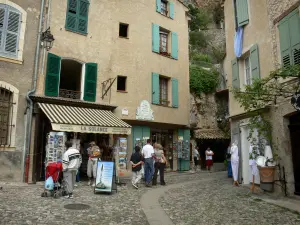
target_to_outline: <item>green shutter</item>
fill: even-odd
[[[190,141],[190,130],[189,129],[185,129],[183,132],[184,141]]]
[[[172,2],[169,3],[170,11],[170,18],[173,19],[174,19],[175,12],[174,7],[174,3]]]
[[[289,26],[289,22],[287,17],[280,22],[278,26],[280,39],[280,48],[282,64],[284,66],[290,66],[292,57],[291,56],[291,44],[290,37],[289,32],[290,34]]]
[[[87,101],[95,102],[96,100],[97,81],[97,77],[98,67],[96,63],[86,63],[85,66],[85,77],[84,96],[84,100]]]
[[[158,53],[160,52],[160,38],[159,29],[159,25],[155,24],[152,24],[152,51]]]
[[[140,126],[134,126],[132,127],[133,135],[133,144],[135,148],[136,145],[136,139],[142,140],[143,136],[143,128]]]
[[[159,74],[153,73],[152,74],[152,104],[160,104],[160,97],[159,80]]]
[[[48,53],[47,67],[46,76],[45,91],[45,95],[48,96],[57,97],[59,93],[59,83],[60,79],[61,63],[61,57],[58,56],[51,53]]]
[[[178,129],[178,137],[183,137],[184,135],[184,130],[182,129]]]
[[[79,33],[87,34],[88,20],[88,14],[89,6],[89,2],[85,0],[80,0],[79,3],[79,12],[77,18],[78,16],[78,26],[77,28]]]
[[[142,129],[142,137],[144,138],[148,137],[146,138],[150,138],[150,127],[143,126]]]
[[[290,36],[291,44],[292,63],[294,65],[298,64],[299,66],[300,64],[300,23],[299,10],[295,10],[290,14],[289,19]]]
[[[243,26],[249,23],[248,6],[248,0],[237,0],[236,3],[237,19],[238,27]]]
[[[179,100],[178,87],[178,80],[175,78],[170,79],[172,80],[172,107],[177,108],[178,108],[179,104]]]
[[[260,79],[260,68],[259,55],[258,46],[256,43],[255,45],[251,47],[250,52],[250,60],[251,70],[252,78],[253,80],[258,79]]]
[[[66,24],[65,26],[67,30],[72,30],[70,31],[78,32],[83,34],[87,34],[88,19],[89,1],[85,0],[68,0],[68,4],[66,16]]]
[[[171,54],[172,58],[177,59],[178,59],[178,37],[177,33],[173,32],[172,33],[172,50]]]
[[[238,60],[237,59],[233,59],[235,60],[232,60],[232,87],[235,88],[240,88],[239,72]]]
[[[156,0],[156,11],[160,13],[161,11],[161,0]]]

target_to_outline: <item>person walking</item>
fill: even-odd
[[[155,147],[154,153],[155,165],[154,164],[155,169],[154,176],[153,175],[152,185],[156,185],[157,184],[157,180],[158,170],[159,172],[160,180],[160,184],[162,185],[166,185],[166,184],[164,180],[164,170],[166,166],[166,161],[167,163],[165,156],[164,157],[164,152],[162,147],[160,144],[156,144]]]
[[[154,149],[151,145],[151,142],[149,138],[147,141],[147,144],[143,147],[142,152],[142,154],[144,158],[145,162],[144,161],[145,171],[145,182],[147,187],[151,187],[151,183],[150,185],[152,178],[154,169],[153,166],[153,161]]]
[[[89,158],[88,160],[87,169],[87,175],[89,179],[88,183],[89,187],[91,184],[94,188],[95,184],[96,174],[97,166],[97,162],[98,160],[101,156],[101,151],[99,147],[98,147],[94,141],[93,141],[89,143],[90,147],[87,149]]]
[[[73,148],[72,147],[72,142],[68,141],[65,144],[67,150],[63,155],[63,160],[62,158],[63,164],[63,175],[64,181],[66,185],[66,189],[67,195],[64,197],[69,198],[73,198],[73,191],[75,183],[77,171],[81,164],[82,160],[80,153],[77,149]]]
[[[205,152],[206,156],[206,165],[207,171],[210,171],[212,166],[213,166],[213,157],[214,153],[210,148],[209,146]]]
[[[140,181],[142,177],[142,170],[143,158],[140,152],[140,148],[139,146],[135,146],[135,154],[134,152],[131,156],[130,162],[132,165],[132,184],[137,190]]]
[[[198,146],[196,146],[193,151],[194,166],[194,170],[197,171],[197,167],[199,166],[200,155],[198,149],[199,149]]]

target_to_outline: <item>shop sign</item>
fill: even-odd
[[[138,108],[137,107],[136,114],[136,119],[139,120],[147,120],[152,121],[154,120],[153,109],[152,111],[151,106],[149,102],[145,100],[143,100]]]
[[[129,112],[127,108],[123,108],[122,111],[122,115],[128,116],[129,114]]]
[[[98,161],[97,163],[96,182],[95,188],[95,192],[112,192],[113,184],[114,166],[114,162],[112,162]]]
[[[83,133],[96,133],[115,134],[123,134],[127,135],[131,134],[131,128],[113,127],[108,127],[94,126],[76,125],[64,124],[60,124],[52,123],[52,129],[56,131],[74,132]]]

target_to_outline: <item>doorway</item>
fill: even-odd
[[[291,141],[292,157],[294,174],[295,186],[295,190],[294,194],[296,195],[300,195],[300,149],[299,136],[300,138],[300,113],[290,117],[290,124],[289,126]]]

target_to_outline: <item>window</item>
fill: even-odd
[[[247,57],[244,62],[245,70],[246,83],[247,85],[251,85],[252,83],[251,67],[250,64],[250,57]]]
[[[6,89],[0,87],[0,146],[5,146],[10,145],[11,140],[11,136],[10,136],[12,128],[11,120],[12,106],[13,106],[12,99],[12,92]]]
[[[68,0],[68,5],[67,9],[66,22],[65,28],[67,30],[83,34],[87,34],[88,20],[89,1],[87,0]]]
[[[164,77],[161,77],[160,75],[159,80],[160,96],[160,104],[163,105],[169,105],[168,96],[168,83],[169,79]]]
[[[21,21],[21,13],[16,9],[8,5],[0,4],[0,55],[15,58],[19,57],[18,56],[18,50],[20,33]]]
[[[128,36],[128,29],[129,25],[127,24],[120,23],[119,26],[119,37],[122,37],[127,38]]]
[[[164,53],[162,54],[168,53],[168,33],[162,32],[160,32],[160,53]]]
[[[161,3],[161,14],[166,15],[164,16],[168,16],[168,5],[167,1],[162,0]]]
[[[123,76],[118,76],[117,79],[117,91],[121,91],[125,92],[126,90],[126,85],[127,77]]]
[[[300,21],[299,10],[297,9],[292,12],[288,15],[282,19],[278,25],[279,32],[280,44],[281,60],[284,67],[286,67],[292,65],[300,65]]]

